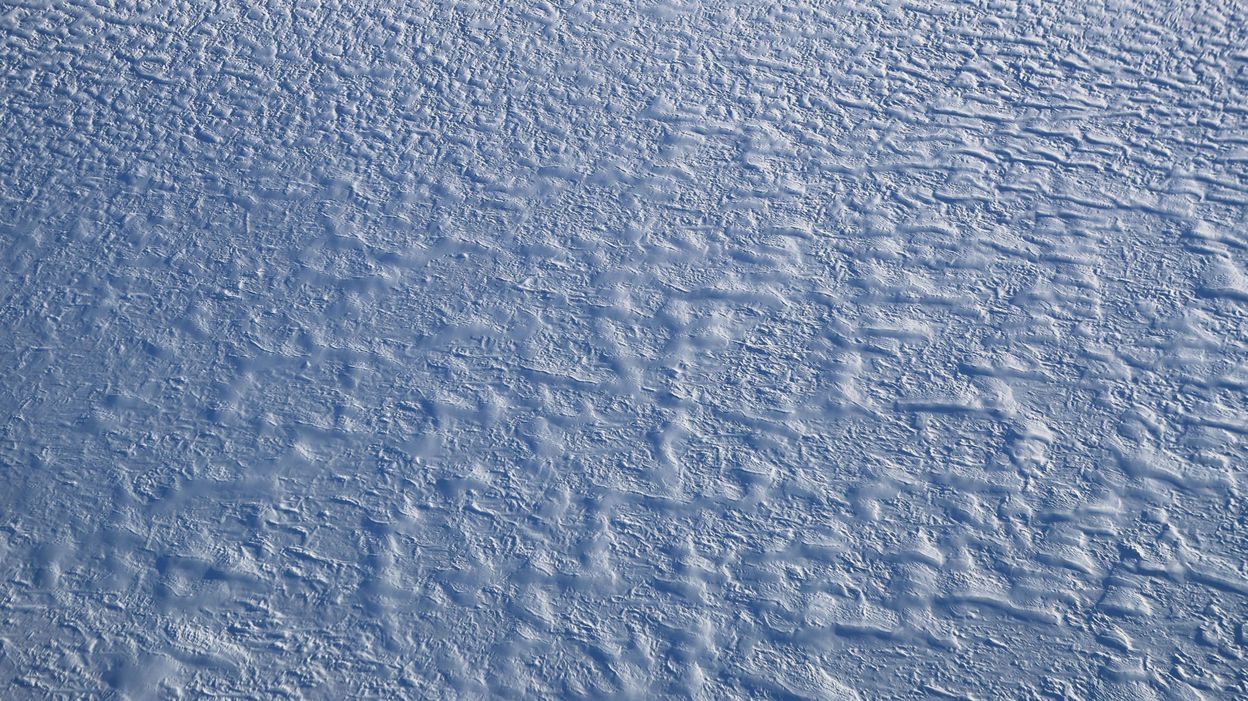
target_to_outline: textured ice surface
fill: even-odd
[[[902,2],[692,3],[152,2],[8,1],[0,10],[0,468],[0,697],[58,697],[524,697],[1229,699],[1248,694],[1248,450],[1248,7],[1238,2]]]

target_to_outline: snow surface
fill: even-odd
[[[0,467],[0,698],[722,698],[1231,699],[1248,693],[1248,6],[1240,2],[977,1],[613,3],[9,0],[0,7]]]

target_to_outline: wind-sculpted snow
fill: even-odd
[[[1228,699],[1248,696],[1248,12],[1241,2],[900,2],[702,3],[142,2],[33,0],[0,7],[0,468],[0,698],[429,698]]]

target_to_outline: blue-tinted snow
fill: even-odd
[[[885,698],[1230,699],[1248,694],[1248,484],[1248,9],[1240,2],[934,2],[661,3],[135,2],[49,0],[0,7],[0,468],[0,697],[19,698]]]

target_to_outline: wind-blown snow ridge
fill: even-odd
[[[0,696],[7,698],[894,698],[1217,699],[1248,696],[1248,499],[1248,9],[1238,2],[912,2],[776,3],[12,2],[0,10],[0,413]]]

